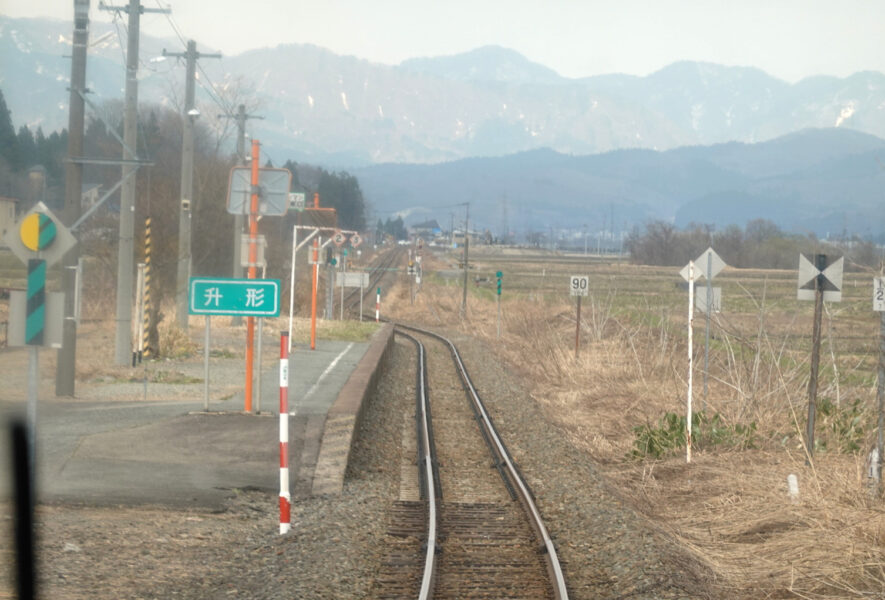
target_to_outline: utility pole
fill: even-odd
[[[815,266],[819,272],[814,281],[815,298],[814,317],[812,341],[812,351],[808,389],[808,413],[806,427],[806,464],[811,464],[814,454],[814,435],[818,376],[820,356],[821,330],[825,278],[823,272],[827,265],[826,254],[815,254]]]
[[[188,322],[188,283],[191,273],[192,263],[191,238],[193,187],[194,135],[194,123],[200,112],[194,106],[196,62],[198,58],[220,58],[221,54],[202,54],[197,52],[195,40],[188,40],[186,53],[167,53],[164,48],[163,56],[186,58],[185,104],[184,108],[180,195],[179,238],[176,295],[176,314],[178,325],[187,332]]]
[[[454,226],[454,213],[450,213],[451,221],[451,226],[450,230],[451,234],[451,240],[450,247],[453,248],[455,247]]]
[[[469,202],[464,203],[466,209],[464,245],[464,262],[463,285],[463,291],[462,302],[460,312],[462,321],[466,315],[467,301],[468,270],[469,258]]]
[[[115,363],[119,365],[130,365],[132,348],[131,329],[133,290],[134,240],[134,213],[136,193],[136,171],[138,167],[136,151],[137,139],[137,125],[139,44],[140,15],[144,12],[169,13],[169,9],[145,9],[138,0],[130,0],[127,7],[116,7],[99,4],[102,10],[124,11],[128,12],[128,41],[124,109],[123,161],[122,172],[123,183],[121,190],[116,309]]]
[[[71,226],[79,219],[82,211],[82,182],[83,164],[71,159],[82,158],[83,152],[85,103],[81,94],[85,94],[85,82],[89,26],[89,0],[74,0],[74,22],[70,96],[69,94],[68,160],[66,164],[64,218],[66,225]],[[77,292],[77,272],[80,253],[79,245],[75,245],[63,258],[62,286],[65,294],[63,334],[62,348],[57,353],[56,396],[73,396],[75,389],[77,316],[75,312],[75,296]]]
[[[246,162],[245,145],[245,141],[246,133],[245,129],[247,119],[263,119],[264,117],[252,115],[246,113],[245,105],[239,104],[237,115],[222,115],[222,117],[231,118],[235,118],[237,125],[237,142],[236,146],[238,166],[245,166]],[[243,268],[241,264],[241,244],[244,225],[244,215],[237,213],[234,217],[232,278],[242,278],[243,274]],[[242,321],[242,317],[235,315],[232,319],[232,325],[239,326]]]

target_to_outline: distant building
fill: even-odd
[[[81,206],[84,210],[90,208],[97,203],[101,196],[101,184],[96,184],[82,184],[81,189]]]
[[[421,237],[428,240],[432,240],[442,232],[441,228],[436,220],[431,220],[411,226],[411,231],[414,236]]]

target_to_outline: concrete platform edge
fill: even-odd
[[[393,347],[393,325],[387,322],[374,334],[367,351],[350,376],[327,414],[311,490],[311,495],[337,495],[342,492],[345,474],[348,466],[355,435],[358,430],[370,396],[374,391],[381,373]]]

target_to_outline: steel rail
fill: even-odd
[[[391,265],[397,262],[404,254],[404,249],[397,247],[386,253],[382,256],[380,261],[369,269],[370,279],[370,285],[362,290],[362,298],[371,297],[375,288],[389,271]],[[357,288],[345,293],[345,302],[349,311],[358,313],[360,288]]]
[[[396,327],[413,331],[438,339],[448,346],[459,371],[460,376],[473,404],[481,417],[480,423],[493,443],[493,450],[498,462],[506,467],[507,475],[517,493],[518,498],[525,509],[531,525],[542,544],[546,559],[545,560],[556,600],[567,600],[568,594],[563,573],[555,547],[534,501],[532,493],[509,454],[494,425],[468,374],[460,354],[454,344],[448,339],[437,333],[412,326],[396,323]]]
[[[414,343],[418,352],[418,377],[416,393],[419,410],[417,428],[419,446],[421,473],[422,488],[428,508],[428,523],[424,565],[421,587],[418,596],[419,600],[427,600],[432,599],[436,572],[437,538],[439,515],[437,500],[439,491],[436,486],[435,475],[437,466],[430,422],[428,390],[426,374],[425,347],[419,340],[401,331],[396,331],[397,335],[401,335]]]

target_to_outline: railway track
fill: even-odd
[[[370,285],[362,290],[363,299],[367,306],[373,305],[376,289],[390,272],[394,271],[406,253],[406,249],[399,247],[394,248],[382,254],[377,262],[368,268]],[[352,288],[344,293],[344,302],[347,312],[353,315],[359,316],[360,303],[360,288]]]
[[[397,324],[397,337],[412,343],[416,350],[416,426],[404,429],[404,457],[399,498],[393,505],[388,531],[389,549],[378,576],[374,598],[460,599],[483,598],[565,599],[568,595],[555,548],[547,532],[530,491],[509,454],[471,380],[455,345],[435,333]]]

